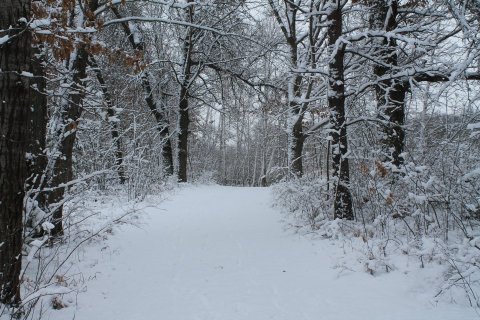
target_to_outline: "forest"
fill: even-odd
[[[91,218],[85,203],[116,195],[128,203],[139,204],[157,195],[192,184],[270,189],[275,207],[285,215],[284,225],[295,232],[362,247],[361,266],[371,276],[395,271],[395,255],[407,255],[421,267],[435,263],[445,267],[436,297],[457,292],[474,311],[480,308],[480,0],[0,0],[0,319],[42,319],[43,298],[53,296],[52,308],[62,308],[61,293],[46,290],[60,282],[60,271],[77,249],[111,231],[110,226],[83,233],[84,222]],[[112,218],[114,225],[125,216]]]

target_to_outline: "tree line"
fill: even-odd
[[[20,305],[21,256],[25,238],[39,236],[63,237],[64,205],[83,188],[107,189],[117,185],[127,188],[135,198],[150,191],[151,186],[170,179],[183,182],[208,176],[225,185],[267,186],[279,181],[326,180],[321,193],[331,219],[354,220],[363,207],[381,195],[376,204],[384,209],[395,202],[393,191],[416,171],[413,165],[427,165],[438,176],[445,166],[438,166],[443,160],[458,169],[443,187],[467,178],[469,196],[462,202],[460,224],[479,212],[478,177],[478,143],[479,114],[478,106],[480,1],[474,0],[267,0],[177,0],[173,1],[113,0],[0,0],[0,302],[9,305]],[[364,184],[374,176],[382,179],[382,191],[372,187]],[[414,192],[410,184],[401,192]],[[400,205],[390,212],[400,213]]]

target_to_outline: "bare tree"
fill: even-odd
[[[309,105],[309,100],[312,93],[314,82],[308,74],[301,71],[308,65],[312,68],[316,68],[317,51],[320,45],[318,39],[321,33],[321,29],[314,12],[318,11],[319,4],[312,1],[308,4],[308,1],[284,1],[283,5],[285,13],[284,16],[281,15],[279,6],[274,1],[269,0],[269,5],[284,36],[286,45],[289,51],[288,63],[289,71],[287,87],[288,111],[289,117],[288,124],[289,154],[289,168],[292,174],[297,177],[301,177],[304,171],[303,164],[303,154],[304,142],[308,135],[304,133],[303,125],[305,113]]]
[[[189,99],[190,86],[192,85],[195,76],[192,72],[194,43],[195,29],[191,27],[187,27],[183,39],[182,57],[181,70],[178,78],[180,89],[179,95],[178,118],[178,132],[177,153],[178,163],[177,176],[179,182],[187,182],[188,141],[190,120]],[[194,22],[195,7],[191,5],[185,9],[185,21],[191,24]],[[187,0],[187,3],[193,4],[195,0]]]
[[[64,62],[68,72],[67,78],[64,84],[65,90],[60,112],[59,113],[56,125],[57,137],[57,144],[55,152],[55,158],[51,159],[53,163],[49,178],[49,186],[53,188],[49,195],[49,203],[53,209],[51,213],[54,226],[52,231],[52,235],[57,236],[63,235],[63,205],[67,182],[73,180],[73,150],[79,124],[83,111],[83,104],[86,92],[88,57],[88,39],[81,39],[77,38],[71,40],[79,43],[78,47],[72,49],[72,52]],[[85,6],[79,1],[73,5],[61,8],[74,17],[91,17],[86,19],[73,19],[67,22],[71,28],[82,28],[94,21],[95,17],[92,13],[98,8],[98,0],[92,0]]]
[[[174,171],[172,142],[170,135],[169,122],[164,109],[158,106],[151,82],[151,73],[146,69],[142,74],[141,79],[145,97],[145,101],[149,110],[154,117],[157,124],[157,129],[160,134],[160,138],[162,139],[162,155],[164,167],[164,174],[169,175],[173,175]],[[128,23],[122,20],[121,25],[125,33],[132,48],[142,54],[145,54],[145,43],[142,36],[139,32],[140,32],[136,26],[135,22]],[[112,11],[120,21],[123,17],[120,12],[116,7],[111,7]],[[132,30],[132,25],[136,29]]]
[[[398,66],[397,41],[394,37],[375,37],[372,39],[374,64],[373,73],[378,79],[375,83],[375,92],[379,119],[383,121],[382,153],[383,157],[382,161],[388,161],[397,167],[403,164],[403,155],[405,139],[404,125],[405,121],[405,104],[406,96],[410,86],[408,79],[392,79],[390,76]],[[397,27],[398,6],[398,1],[372,0],[368,2],[371,11],[369,19],[371,31],[387,33],[394,31]]]
[[[116,113],[115,108],[113,104],[113,99],[104,77],[102,71],[99,66],[94,57],[90,55],[89,63],[93,69],[95,73],[98,82],[102,91],[107,110],[107,121],[109,126],[112,139],[115,146],[115,164],[120,184],[124,184],[127,180],[124,164],[124,153],[122,149],[122,145],[121,140],[119,129],[118,120],[116,117]]]
[[[343,7],[347,1],[337,0],[329,0],[324,7],[327,13],[328,31],[329,58],[328,71],[328,104],[330,115],[329,115],[331,127],[330,131],[332,154],[333,188],[334,196],[334,217],[337,218],[350,220],[354,219],[352,203],[352,196],[349,189],[350,180],[349,163],[347,155],[348,151],[347,124],[345,116],[345,80],[344,73],[345,69],[344,64],[346,44],[340,41],[343,30]]]

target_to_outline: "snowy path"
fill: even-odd
[[[376,278],[362,272],[346,272],[339,276],[339,270],[333,268],[342,250],[326,241],[312,241],[284,231],[278,212],[270,207],[269,189],[255,188],[234,188],[214,186],[184,188],[161,204],[161,208],[148,209],[149,216],[143,229],[128,227],[109,240],[119,251],[104,258],[91,270],[97,272],[96,279],[88,283],[88,291],[79,295],[77,305],[53,313],[54,318],[71,319],[74,311],[76,320],[263,320],[271,319],[284,320],[322,319],[329,320],[377,320],[477,319],[472,310],[455,304],[432,306],[413,279],[398,271]]]

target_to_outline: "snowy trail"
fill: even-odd
[[[281,320],[350,320],[377,320],[478,319],[473,311],[459,305],[449,304],[433,307],[423,295],[417,281],[400,272],[393,272],[385,276],[373,277],[363,272],[341,272],[333,267],[343,250],[327,241],[312,241],[283,230],[280,214],[270,206],[269,189],[203,186],[184,188],[161,204],[161,208],[149,209],[143,229],[128,227],[109,240],[118,249],[116,253],[107,253],[90,271],[96,273],[96,279],[88,283],[87,292],[80,294],[76,305],[51,313],[52,319],[71,319],[75,312],[75,320],[235,320],[239,319],[258,320],[276,319]]]

